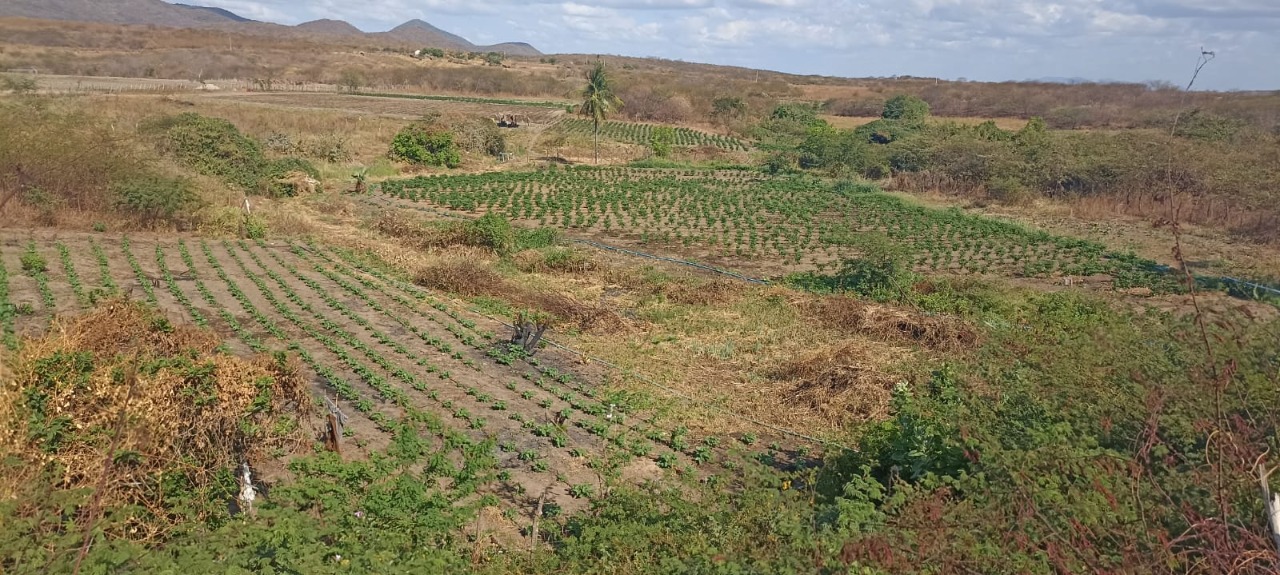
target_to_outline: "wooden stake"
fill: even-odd
[[[327,441],[326,441],[328,449],[341,455],[341,431],[337,416],[331,412],[327,417],[328,425]]]

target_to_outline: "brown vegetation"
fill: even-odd
[[[884,358],[870,358],[871,350],[864,342],[846,342],[785,362],[769,375],[775,379],[790,382],[790,387],[780,392],[781,399],[790,404],[803,406],[812,410],[835,427],[842,428],[852,424],[882,419],[887,416],[892,387],[899,380],[879,370],[879,366],[886,363]]]
[[[103,507],[139,505],[148,510],[160,510],[162,473],[179,473],[195,488],[204,488],[215,480],[214,471],[268,458],[274,450],[293,451],[310,441],[307,430],[297,424],[309,425],[307,386],[294,359],[266,356],[247,361],[215,351],[222,340],[212,332],[170,324],[166,317],[132,302],[109,301],[83,316],[57,323],[47,336],[27,341],[13,363],[13,377],[0,388],[0,457],[22,460],[0,488],[0,496],[11,496],[17,488],[41,473],[58,473],[57,485],[64,489],[96,487],[95,496]],[[163,526],[164,516],[140,514],[137,519],[141,537]],[[112,444],[114,456],[103,461],[103,444]]]
[[[855,297],[838,295],[820,298],[807,302],[804,307],[807,316],[824,327],[846,333],[858,333],[884,341],[892,341],[916,344],[931,350],[955,352],[971,349],[980,344],[978,331],[958,318],[942,315],[925,315],[920,312],[870,303]]]

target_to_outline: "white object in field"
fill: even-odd
[[[1263,494],[1265,510],[1271,537],[1279,553],[1280,551],[1280,494],[1272,494],[1269,485],[1269,478],[1279,467],[1267,471],[1262,461],[1266,454],[1264,453],[1255,464],[1258,474]]]
[[[240,495],[241,508],[251,516],[254,516],[253,505],[256,498],[256,492],[252,482],[250,469],[246,461],[242,466],[242,485]]]
[[[247,214],[252,215],[251,210],[251,205],[249,200],[246,196],[244,199],[244,208]]]

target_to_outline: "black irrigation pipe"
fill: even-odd
[[[1193,274],[1192,276],[1198,285],[1211,289],[1215,287],[1213,283],[1228,284],[1227,292],[1243,299],[1249,299],[1262,302],[1263,298],[1258,292],[1265,292],[1275,296],[1280,296],[1280,289],[1273,287],[1228,276],[1198,276]],[[1169,265],[1157,264],[1151,268],[1162,273],[1174,273],[1179,271]],[[1253,290],[1250,294],[1248,290]]]
[[[652,259],[691,267],[723,275],[751,283],[763,285],[770,285],[769,281],[740,274],[691,261],[677,259],[620,248],[587,240],[570,238],[570,242],[589,246],[599,249],[617,252],[632,256]]]

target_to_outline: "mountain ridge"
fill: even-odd
[[[320,19],[293,26],[253,20],[222,8],[168,2],[161,0],[112,0],[108,2],[93,0],[4,0],[0,5],[0,17],[15,17],[48,20],[76,21],[118,24],[150,25],[178,28],[215,28],[256,35],[283,35],[329,39],[338,38],[396,44],[421,48],[426,47],[475,52],[497,51],[519,56],[535,56],[543,54],[529,43],[509,42],[486,46],[473,43],[463,37],[444,30],[420,19],[413,19],[385,32],[366,32],[343,20]]]

